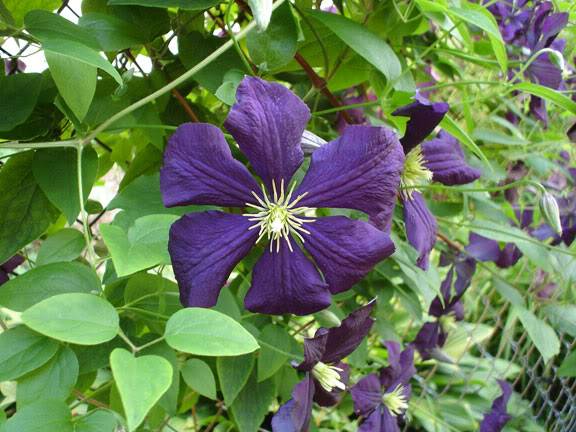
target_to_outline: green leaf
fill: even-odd
[[[18,74],[5,77],[0,77],[0,131],[8,131],[21,124],[31,115],[38,100],[42,84],[42,74],[30,73],[25,74]]]
[[[32,164],[34,153],[30,151],[20,153],[10,158],[0,171],[0,209],[2,209],[2,217],[0,217],[0,262],[5,262],[21,248],[41,235],[57,217],[59,213],[45,195],[37,184],[32,172]]]
[[[521,322],[528,334],[530,338],[542,356],[545,363],[560,352],[560,342],[554,330],[547,323],[535,316],[532,312],[527,309],[515,306],[512,308],[517,314]]]
[[[557,372],[559,376],[568,377],[576,377],[576,350],[575,350],[565,358]]]
[[[116,51],[126,49],[134,46],[143,44],[147,41],[136,26],[115,16],[101,13],[88,13],[80,17],[79,22],[80,27],[90,31],[98,41],[101,47],[106,51]]]
[[[489,166],[488,160],[482,151],[474,141],[458,124],[449,114],[446,114],[440,124],[441,127],[447,132],[452,135],[456,138],[470,151],[480,158],[484,162]]]
[[[25,16],[25,26],[28,31],[42,42],[59,39],[74,41],[98,51],[101,47],[92,33],[88,30],[77,25],[55,13],[41,10],[33,10]]]
[[[45,49],[44,53],[53,79],[63,99],[74,115],[82,122],[88,111],[95,93],[97,80],[97,68],[94,66],[81,61],[75,58]]]
[[[246,385],[254,367],[255,362],[254,355],[250,354],[246,355],[233,357],[219,357],[216,364],[221,390],[223,394],[225,403],[229,406],[231,406],[242,389]]]
[[[547,317],[550,321],[559,331],[567,333],[576,339],[576,305],[560,305],[552,304],[550,305],[546,305],[543,309]]]
[[[256,373],[253,373],[250,378],[247,384],[239,394],[231,408],[231,410],[240,432],[252,432],[258,430],[270,408],[275,396],[275,388],[273,380],[258,382],[256,378]]]
[[[2,0],[2,2],[9,11],[13,19],[13,25],[20,26],[23,24],[25,16],[31,11],[39,9],[47,10],[49,11],[57,9],[61,4],[61,0],[28,0],[24,1],[20,0]]]
[[[115,432],[118,422],[115,416],[112,412],[100,410],[90,412],[84,416],[79,418],[75,423],[75,427],[74,432]]]
[[[126,350],[118,348],[111,353],[110,360],[111,369],[121,398],[125,413],[129,432],[136,430],[150,410],[159,400],[171,385],[173,372],[171,364],[163,358],[155,355],[147,355],[139,357],[135,357]]]
[[[261,32],[252,32],[247,35],[247,44],[250,55],[255,64],[259,65],[267,70],[273,70],[286,65],[292,60],[296,52],[298,37],[298,30],[289,4],[285,3],[275,10],[272,15],[270,23],[267,29]]]
[[[216,384],[214,375],[208,364],[201,360],[197,359],[189,359],[183,366],[181,370],[182,376],[187,385],[193,390],[206,397],[215,400],[217,399],[216,392]]]
[[[120,227],[113,225],[101,225],[100,227],[103,238],[110,252],[118,276],[125,276],[161,264],[170,264],[170,258],[167,250],[169,230],[171,225],[178,217],[174,215],[148,215],[137,219],[134,224],[129,228],[127,233]]]
[[[79,371],[79,365],[75,353],[68,347],[63,347],[53,358],[40,368],[25,376],[18,381],[17,392],[17,402],[19,411],[24,406],[43,400],[54,399],[65,401],[68,397],[77,380]]]
[[[37,150],[33,163],[33,171],[35,179],[51,202],[63,212],[70,224],[74,223],[80,211],[79,193],[78,189],[77,150],[72,148],[55,148]],[[98,167],[98,157],[94,149],[87,147],[82,151],[82,183],[84,202],[86,201],[96,178]]]
[[[34,332],[23,326],[19,326],[0,333],[0,381],[6,381],[16,379],[23,375],[36,369],[43,365],[55,355],[58,349],[57,343]]]
[[[22,315],[23,322],[29,327],[47,336],[63,341],[83,345],[94,345],[106,342],[112,339],[117,335],[119,328],[119,317],[113,306],[105,300],[95,295],[80,293],[68,293],[58,295],[48,298],[26,310]]]
[[[362,25],[347,18],[340,15],[311,10],[307,12],[314,18],[326,26],[353,50],[365,59],[381,72],[389,81],[393,81],[400,77],[401,71],[401,65],[395,53],[385,41]]]
[[[155,7],[164,8],[175,7],[187,10],[202,10],[207,9],[220,3],[220,0],[109,0],[108,5],[136,5],[148,7]]]
[[[520,91],[534,95],[544,99],[575,115],[576,115],[576,102],[569,97],[552,89],[541,85],[530,83],[520,83],[508,88],[508,93],[515,91]]]
[[[174,416],[178,414],[178,401],[180,386],[179,360],[175,351],[162,341],[151,346],[141,352],[140,355],[155,355],[164,358],[171,364],[172,370],[172,382],[169,388],[161,398],[158,404],[168,414]]]
[[[278,351],[272,349],[266,345],[262,344],[261,352],[258,358],[258,365],[257,374],[259,382],[271,377],[282,367],[289,358],[288,356],[283,354],[279,351],[286,352],[291,352],[292,343],[292,339],[288,334],[284,328],[271,324],[264,328],[259,336],[260,340],[278,349]]]
[[[36,261],[36,266],[42,266],[48,264],[60,262],[66,262],[74,260],[79,257],[85,246],[85,241],[81,232],[72,228],[64,228],[46,239],[41,246]]]
[[[74,432],[71,413],[66,403],[60,401],[47,399],[49,400],[42,400],[18,410],[16,414],[8,420],[2,432]]]
[[[81,263],[53,263],[33,269],[11,280],[0,287],[0,305],[4,306],[16,311],[23,311],[38,303],[55,295],[67,293],[99,293],[101,289],[101,284],[97,275],[92,269]]]
[[[202,308],[188,308],[179,311],[172,316],[167,323],[165,334],[167,343],[175,349],[192,354],[208,356],[235,356],[252,352],[258,349],[259,345],[254,337],[236,321],[226,315],[213,310]]]

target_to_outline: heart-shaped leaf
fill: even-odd
[[[129,432],[134,431],[143,421],[149,411],[169,388],[171,384],[173,371],[170,363],[163,358],[155,355],[147,355],[140,357],[135,357],[126,350],[118,348],[111,353],[110,360],[111,369],[121,398],[125,413]]]

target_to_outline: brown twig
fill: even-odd
[[[211,422],[206,429],[205,432],[210,432],[214,427],[217,421],[221,415],[224,408],[224,404],[221,400],[216,404],[218,405],[218,409],[214,417]]]
[[[302,56],[299,52],[294,55],[294,59],[297,61],[308,76],[313,86],[319,90],[329,101],[333,107],[337,108],[343,106],[341,102],[334,96],[327,86],[327,82],[314,71],[314,70]],[[344,119],[348,124],[352,124],[353,122],[346,110],[342,110],[341,113]]]
[[[439,232],[437,234],[437,238],[441,240],[447,244],[448,246],[457,251],[460,252],[462,251],[462,247],[448,238],[443,234]]]
[[[90,404],[99,408],[109,409],[110,407],[107,405],[97,400],[90,398],[89,398],[83,394],[80,390],[74,389],[73,388],[73,393],[76,397],[82,401]]]

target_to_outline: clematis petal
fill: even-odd
[[[313,395],[315,386],[311,378],[308,374],[307,377],[296,385],[292,392],[292,398],[282,406],[274,416],[272,420],[272,428],[273,432],[304,432],[308,431],[312,411]]]
[[[380,380],[376,374],[370,374],[363,378],[355,385],[350,390],[350,391],[354,404],[354,409],[357,414],[365,417],[373,410],[378,407],[381,403],[382,394]]]
[[[554,89],[559,89],[563,81],[562,70],[550,60],[550,53],[543,53],[527,67],[526,73],[530,80],[535,83]]]
[[[471,232],[469,236],[469,243],[465,248],[468,254],[477,260],[484,262],[489,261],[496,262],[500,256],[500,249],[497,241],[485,237],[475,233]]]
[[[377,263],[391,255],[394,251],[394,245],[388,235],[366,222],[350,219],[342,216],[321,217],[312,223],[305,225],[310,235],[304,235],[305,241],[304,246],[313,258],[324,276],[330,290],[333,294],[348,290],[365,276]]]
[[[403,152],[395,133],[387,128],[353,125],[347,127],[341,137],[325,145],[313,153],[310,167],[294,196],[307,193],[298,205],[313,207],[357,209],[368,214],[373,222],[380,227],[387,225],[392,215],[404,160]]]
[[[441,348],[445,343],[447,336],[442,330],[439,322],[435,321],[436,322],[428,322],[424,324],[416,336],[414,341],[414,345],[420,354],[423,360],[426,360],[434,357],[434,352],[437,348]]]
[[[279,252],[266,250],[253,268],[252,285],[245,298],[245,307],[253,312],[277,315],[291,313],[297,315],[306,315],[317,312],[329,306],[331,302],[331,297],[327,286],[312,263],[304,254],[296,243],[292,239],[293,251],[290,251],[285,241],[281,242]]]
[[[507,268],[515,265],[522,256],[521,252],[516,245],[511,243],[507,243],[504,248],[501,252],[499,258],[495,262],[496,265],[501,268]]]
[[[310,371],[321,359],[324,354],[328,337],[328,330],[324,328],[319,328],[313,338],[304,338],[304,360],[296,368],[301,371]]]
[[[384,368],[380,371],[380,382],[386,391],[395,389],[398,384],[406,386],[416,371],[413,360],[414,348],[411,344],[405,350],[401,351],[400,344],[394,341],[387,341],[383,344],[387,347],[389,366]]]
[[[252,176],[242,164],[234,159],[221,131],[213,125],[198,123],[188,123],[180,126],[170,139],[164,155],[164,165],[161,170],[161,188],[164,204],[168,207],[194,204],[239,207],[244,207],[246,203],[255,201],[250,191],[259,191],[260,188]]]
[[[375,304],[375,300],[349,314],[342,322],[340,326],[329,328],[327,334],[326,349],[320,361],[328,364],[337,362],[351,354],[358,346],[369,332],[375,320],[369,316]]]
[[[341,399],[345,392],[337,388],[334,389],[330,392],[326,391],[316,380],[314,380],[315,386],[314,398],[313,399],[317,404],[323,407],[328,407],[336,405]],[[338,363],[335,366],[342,370],[339,373],[341,382],[348,386],[349,378],[349,366],[342,362]]]
[[[357,432],[397,432],[398,429],[393,429],[394,425],[387,425],[392,427],[392,429],[386,429],[383,423],[384,417],[383,418],[384,413],[383,412],[385,408],[380,404],[375,410],[370,413],[360,425]]]
[[[180,298],[183,305],[189,307],[210,307],[215,305],[221,288],[226,282],[229,275],[238,262],[247,255],[257,238],[257,230],[248,230],[252,223],[242,216],[229,214],[217,211],[207,211],[209,212],[193,213],[184,216],[173,224],[170,230],[169,249],[175,274],[180,290]]]
[[[512,388],[510,384],[502,380],[498,380],[498,384],[500,385],[502,392],[501,396],[494,400],[491,411],[485,415],[480,426],[480,432],[500,432],[511,418],[511,417],[507,412],[507,405],[512,393]]]
[[[406,154],[424,140],[435,128],[443,119],[449,109],[449,105],[443,102],[433,103],[417,92],[414,103],[398,108],[391,114],[395,116],[401,116],[410,118],[406,126],[406,131],[403,138],[400,140]]]
[[[416,265],[425,270],[429,267],[429,256],[436,242],[437,224],[435,219],[428,209],[424,200],[421,194],[417,192],[413,192],[410,198],[403,199],[403,203],[404,207],[403,212],[407,237],[409,242],[419,253]]]
[[[256,77],[245,77],[239,85],[236,95],[237,102],[230,111],[225,124],[226,129],[233,135],[243,153],[247,156],[257,174],[262,177],[267,187],[271,190],[273,179],[278,187],[282,178],[287,185],[303,160],[303,152],[300,145],[301,138],[310,117],[309,109],[301,99],[285,87],[277,83],[268,82]]]
[[[472,167],[467,164],[464,158],[464,153],[457,139],[445,131],[441,131],[437,138],[426,142],[422,144],[422,153],[426,162],[425,165],[433,174],[433,181],[437,181],[446,185],[459,185],[473,182],[481,176],[481,172],[477,169]]]
[[[532,115],[543,124],[546,129],[548,122],[548,116],[545,99],[540,98],[535,96],[531,96],[529,104],[529,110]]]
[[[541,38],[534,50],[537,51],[543,48],[549,47],[560,32],[565,28],[568,22],[569,17],[567,13],[554,13],[547,16],[544,19],[542,23],[542,31]]]
[[[387,407],[383,406],[382,409],[380,432],[400,432],[400,428],[398,424],[398,418],[391,414]]]

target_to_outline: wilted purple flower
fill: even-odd
[[[464,318],[464,312],[461,298],[469,286],[476,268],[476,262],[473,258],[467,257],[463,254],[459,254],[453,258],[453,263],[441,285],[440,289],[442,298],[436,297],[432,302],[429,309],[429,314],[436,319],[432,322],[428,322],[424,324],[414,340],[414,344],[423,359],[436,358],[439,360],[445,360],[445,356],[441,353],[440,348],[444,347],[448,334],[448,324],[447,319],[453,319],[458,322]],[[456,278],[454,281],[454,273],[456,273]]]
[[[344,319],[339,327],[333,327],[329,329],[321,328],[317,330],[313,338],[307,338],[304,342],[304,361],[295,367],[300,371],[305,372],[305,378],[295,386],[290,400],[283,405],[273,417],[272,426],[274,432],[304,432],[308,430],[310,421],[313,401],[322,406],[331,406],[337,404],[348,384],[348,366],[341,361],[355,350],[369,332],[374,322],[370,315],[375,303],[373,301],[351,313],[348,317]]]
[[[13,272],[15,268],[16,268],[24,262],[24,258],[20,255],[15,255],[7,261],[0,265],[0,286],[9,280],[9,274]]]
[[[21,60],[17,58],[11,58],[7,59],[4,59],[4,68],[5,74],[6,76],[14,74],[20,72],[24,72],[26,68],[26,64]]]
[[[409,117],[404,137],[400,140],[406,155],[404,169],[401,178],[402,191],[400,197],[404,207],[404,217],[408,241],[420,253],[416,264],[423,269],[427,269],[429,264],[429,255],[435,244],[437,228],[436,220],[427,207],[423,197],[417,190],[416,186],[425,184],[430,181],[437,181],[446,185],[459,185],[469,183],[479,178],[481,174],[479,170],[471,167],[467,164],[461,147],[457,139],[443,131],[434,139],[421,143],[434,129],[441,121],[449,109],[448,103],[432,103],[417,93],[415,102],[394,111],[393,115]]]
[[[408,407],[408,401],[411,395],[411,386],[409,382],[416,371],[413,362],[413,347],[410,346],[400,353],[400,346],[397,342],[389,341],[385,343],[387,349],[389,366],[381,369],[379,374],[371,374],[363,378],[350,390],[354,403],[355,411],[365,419],[359,427],[359,432],[400,432],[398,421],[403,416]]]
[[[211,307],[216,303],[220,291],[234,267],[260,241],[268,241],[269,245],[255,265],[252,275],[252,285],[245,298],[245,306],[250,311],[272,314],[292,313],[302,315],[319,311],[330,304],[331,294],[347,290],[364,277],[375,264],[393,253],[394,246],[388,235],[374,227],[389,218],[392,213],[403,160],[402,150],[396,135],[385,127],[349,126],[341,137],[323,146],[312,155],[309,169],[298,187],[289,182],[304,160],[300,141],[310,116],[308,107],[294,94],[282,85],[247,76],[237,89],[237,101],[224,124],[264,183],[261,187],[243,164],[234,159],[222,132],[212,125],[199,123],[182,125],[169,140],[161,173],[161,187],[164,204],[168,207],[183,205],[213,205],[225,207],[249,207],[252,212],[241,215],[214,211],[187,214],[173,224],[170,231],[169,249],[183,304],[187,306]],[[368,214],[373,224],[340,216],[314,218],[309,216],[311,209],[320,207],[356,209]],[[302,243],[314,263],[301,250]]]
[[[503,380],[497,380],[500,386],[503,394],[494,400],[491,411],[485,415],[480,426],[480,432],[500,432],[511,418],[511,417],[507,412],[507,405],[512,393],[512,388],[510,384]]]

